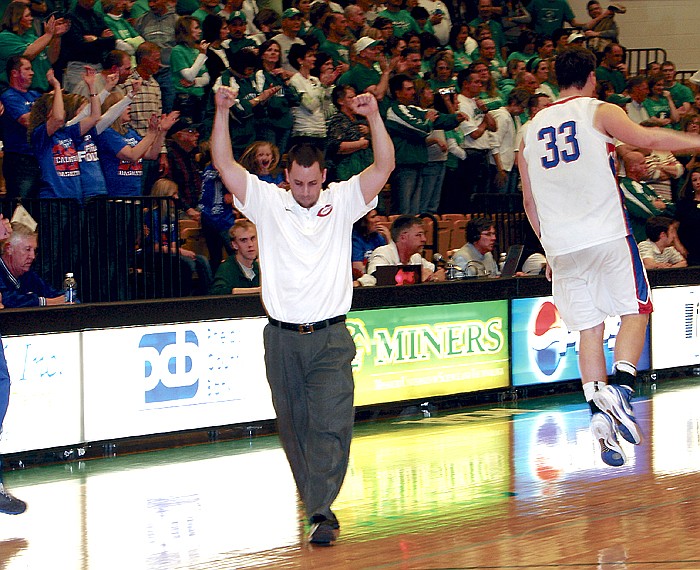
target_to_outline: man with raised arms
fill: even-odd
[[[212,136],[213,163],[226,187],[233,194],[235,206],[257,225],[262,281],[262,298],[270,321],[264,331],[265,364],[277,418],[279,434],[310,523],[309,542],[320,545],[331,545],[337,537],[340,525],[330,507],[338,494],[347,469],[354,417],[353,400],[354,387],[351,364],[357,350],[344,322],[352,301],[351,236],[353,223],[377,206],[377,197],[394,167],[394,149],[379,113],[375,97],[371,94],[357,95],[352,104],[353,112],[367,117],[373,143],[374,163],[348,180],[322,188],[326,175],[323,152],[309,144],[296,145],[289,150],[286,174],[289,191],[262,181],[247,172],[233,157],[228,129],[229,110],[236,100],[237,91],[222,86],[215,95],[216,110]]]

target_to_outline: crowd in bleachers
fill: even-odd
[[[68,198],[84,203],[95,197],[161,196],[174,200],[174,212],[147,211],[141,234],[123,244],[179,253],[182,263],[198,276],[196,292],[208,292],[221,261],[234,252],[231,229],[238,215],[207,156],[214,111],[214,94],[221,85],[234,87],[239,93],[228,120],[235,159],[261,178],[284,187],[285,154],[294,143],[314,143],[326,152],[329,182],[351,178],[372,162],[371,139],[366,123],[350,109],[353,96],[368,91],[376,96],[396,150],[396,168],[380,201],[380,215],[431,213],[441,226],[434,252],[460,248],[464,243],[451,214],[464,226],[472,195],[518,193],[517,148],[530,117],[559,94],[552,64],[557,53],[571,45],[585,45],[598,55],[599,97],[622,106],[640,125],[700,131],[700,97],[694,85],[677,81],[674,63],[656,60],[640,70],[627,68],[624,47],[618,43],[618,18],[627,11],[620,5],[588,1],[586,18],[573,13],[566,0],[517,2],[504,0],[361,0],[336,2],[324,0],[226,0],[136,0],[14,1],[5,8],[0,35],[0,74],[4,155],[3,173],[7,198]],[[622,187],[641,242],[647,217],[668,216],[680,222],[672,244],[692,264],[700,263],[699,227],[700,171],[694,148],[676,156],[623,146],[618,149],[621,170],[630,181]],[[644,169],[634,176],[623,168],[641,153]]]

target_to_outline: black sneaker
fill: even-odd
[[[312,523],[310,528],[309,537],[309,543],[321,546],[331,546],[337,538],[338,534],[338,523],[327,519],[325,519],[318,522]]]
[[[4,487],[0,482],[0,513],[8,514],[12,515],[21,514],[26,511],[26,503],[12,496]]]

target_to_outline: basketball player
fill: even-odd
[[[642,127],[632,122],[621,108],[594,98],[596,57],[585,48],[570,48],[557,56],[555,67],[560,89],[560,98],[536,115],[520,146],[519,159],[526,213],[545,250],[555,303],[569,329],[580,332],[579,364],[585,397],[592,411],[591,432],[600,443],[602,460],[610,466],[622,466],[626,458],[616,435],[634,444],[642,443],[642,433],[635,419],[630,401],[635,389],[636,368],[644,343],[648,317],[652,310],[650,291],[645,271],[630,229],[615,171],[615,139],[639,147],[673,151],[700,146],[700,137],[667,129]],[[614,383],[608,386],[603,347],[604,319],[610,315],[620,315],[622,324],[616,340],[613,365]]]

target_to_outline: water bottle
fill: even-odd
[[[499,271],[502,271],[506,260],[507,255],[504,251],[503,253],[500,253],[498,267],[499,265]]]
[[[63,288],[65,292],[65,302],[69,304],[75,303],[77,298],[77,283],[72,272],[66,273],[66,274],[63,284]]]

